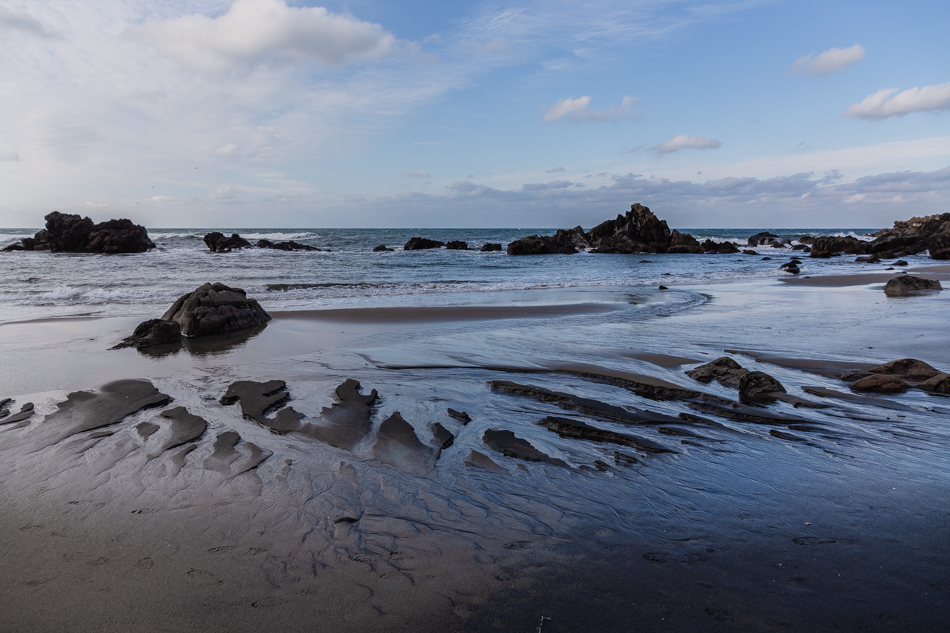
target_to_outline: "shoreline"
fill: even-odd
[[[950,575],[950,551],[941,536],[950,514],[950,469],[938,459],[949,438],[940,421],[950,410],[950,400],[916,390],[897,396],[842,399],[841,371],[913,355],[950,371],[945,295],[891,299],[848,274],[828,286],[758,280],[639,289],[632,298],[623,289],[593,289],[603,302],[569,302],[558,289],[559,304],[388,307],[273,312],[273,322],[244,337],[158,354],[109,349],[142,319],[131,317],[48,319],[0,326],[4,383],[0,398],[34,394],[37,413],[22,425],[0,425],[0,541],[6,572],[0,574],[0,627],[14,631],[71,627],[79,631],[259,630],[274,626],[306,631],[317,620],[336,630],[533,630],[545,615],[544,631],[670,630],[828,630],[849,623],[930,631],[949,616],[943,583]],[[276,433],[269,426],[280,412],[264,409],[260,423],[220,400],[236,381],[286,381],[287,402],[306,424],[325,426],[346,379],[359,380],[363,397],[378,389],[379,398],[366,413],[348,418],[367,435],[344,449],[313,438],[307,429]],[[783,402],[742,409],[735,388],[692,380],[683,370],[725,355],[781,381],[791,395],[820,408]],[[57,429],[117,407],[98,390],[108,381],[142,378],[171,399],[160,407],[135,411],[114,423],[55,441]],[[553,415],[637,439],[627,446],[571,439],[538,424]],[[551,461],[519,460],[486,443],[487,430],[510,430]],[[179,407],[207,422],[207,431],[181,445],[163,450],[184,427],[161,414]],[[398,411],[413,433],[386,444],[384,424]],[[454,436],[449,447],[436,443],[436,422]],[[92,394],[63,409],[66,390]],[[466,424],[446,410],[467,413]]]

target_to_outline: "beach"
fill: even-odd
[[[490,292],[456,302],[404,301],[399,305],[274,311],[267,327],[155,351],[109,350],[142,320],[132,315],[29,320],[0,325],[3,389],[12,413],[33,402],[33,416],[0,427],[1,631],[98,631],[413,630],[596,631],[666,630],[939,630],[950,616],[950,468],[946,461],[950,400],[915,389],[897,396],[851,394],[840,373],[910,356],[948,371],[947,293],[885,297],[879,276],[852,274],[833,278],[716,280],[695,284],[580,287]],[[735,388],[693,380],[684,371],[724,356],[781,381],[789,399],[766,404],[740,405]],[[254,398],[288,397],[254,410],[251,394],[221,403],[238,381],[272,384]],[[925,265],[918,273],[949,283],[946,268]],[[290,407],[300,427],[278,427]]]

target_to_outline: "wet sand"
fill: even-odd
[[[948,461],[950,399],[914,390],[899,396],[833,397],[848,390],[840,372],[912,355],[948,372],[947,294],[889,299],[877,288],[847,280],[832,286],[762,282],[669,289],[617,289],[603,300],[514,306],[388,308],[281,314],[260,331],[148,353],[107,349],[134,329],[137,319],[86,319],[0,325],[0,398],[13,397],[0,427],[0,630],[155,631],[362,630],[535,631],[544,615],[543,631],[784,630],[941,630],[950,617],[950,465]],[[776,377],[800,403],[740,404],[735,388],[692,380],[683,371],[722,356]],[[253,381],[238,399],[223,398],[238,381]],[[36,409],[28,418],[5,424],[29,401]],[[519,440],[506,449],[494,439],[505,431]]]

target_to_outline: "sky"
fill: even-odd
[[[888,227],[896,220],[950,210],[950,2],[932,1],[739,0],[719,2],[680,0],[456,0],[327,0],[322,3],[285,0],[0,0],[0,227],[40,227],[50,210],[87,215],[97,222],[122,216],[151,227],[590,227],[641,202],[675,228]]]

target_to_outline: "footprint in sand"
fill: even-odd
[[[209,553],[216,554],[233,550],[238,548],[235,546],[221,546],[217,547],[211,548],[206,551]]]

